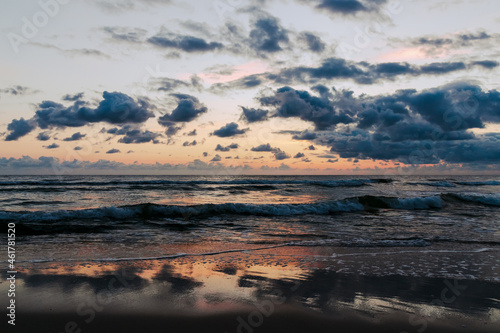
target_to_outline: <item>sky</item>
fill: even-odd
[[[162,0],[29,0],[0,2],[0,174],[202,174],[207,175],[276,174],[500,174],[500,2],[493,0],[213,0],[199,1]]]

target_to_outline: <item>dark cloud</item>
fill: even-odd
[[[480,66],[488,68],[487,66],[495,66],[496,61],[478,61],[467,64],[463,62],[446,62],[434,63],[418,66],[403,62],[399,63],[393,62],[389,63],[371,64],[364,62],[356,62],[338,58],[328,58],[323,61],[319,67],[294,67],[283,70],[276,74],[267,74],[268,79],[277,83],[287,84],[296,82],[309,83],[313,83],[319,80],[346,79],[351,79],[360,84],[373,84],[381,80],[392,80],[399,76],[441,75],[453,72],[469,69],[475,66]]]
[[[217,154],[218,155],[215,155],[213,159],[209,160],[212,162],[218,162],[222,160],[221,156]]]
[[[54,143],[48,146],[46,146],[46,149],[56,149],[60,147],[58,144]]]
[[[190,36],[176,35],[172,34],[168,34],[165,36],[159,35],[151,37],[146,41],[156,46],[164,48],[169,48],[181,50],[185,52],[204,52],[211,51],[224,48],[223,44],[216,42],[208,42],[201,38]]]
[[[492,36],[484,32],[475,33],[457,34],[445,37],[433,36],[428,36],[417,38],[410,41],[411,45],[422,46],[427,53],[439,53],[443,52],[443,50],[460,48],[463,47],[469,47],[484,40],[492,39]],[[406,43],[408,40],[402,40],[400,41]]]
[[[269,72],[249,75],[226,83],[218,83],[211,86],[209,90],[215,93],[222,93],[232,89],[244,89],[268,83],[284,85],[301,84],[316,84],[312,90],[319,92],[322,97],[329,97],[323,95],[322,91],[329,91],[324,85],[318,83],[325,81],[347,79],[352,80],[359,84],[368,85],[377,83],[386,80],[394,80],[401,76],[414,77],[430,75],[434,76],[468,70],[475,68],[491,69],[497,67],[499,63],[493,60],[487,60],[473,61],[469,63],[461,62],[439,62],[420,65],[415,65],[405,62],[393,62],[373,64],[366,62],[357,62],[339,58],[326,58],[317,66],[307,67],[303,66],[293,67],[288,67],[284,69],[273,73]]]
[[[62,100],[67,101],[74,102],[82,99],[84,95],[84,93],[82,92],[78,93],[73,95],[69,94],[64,95],[62,98]]]
[[[250,46],[258,52],[272,53],[284,50],[282,46],[288,44],[289,40],[287,30],[281,27],[278,21],[275,17],[263,17],[256,20],[253,24],[250,34]]]
[[[212,85],[209,89],[211,92],[219,94],[223,93],[228,90],[239,89],[247,89],[254,88],[262,84],[266,80],[265,75],[261,74],[255,74],[247,76],[231,81],[227,83],[216,83]]]
[[[269,111],[260,109],[241,107],[242,109],[242,114],[241,119],[242,119],[249,123],[257,122],[267,120]]]
[[[248,129],[239,129],[239,125],[233,122],[227,124],[219,129],[214,131],[212,134],[219,137],[223,138],[228,137],[232,137],[244,134]]]
[[[476,66],[480,66],[485,68],[490,69],[497,67],[500,65],[500,63],[496,61],[484,60],[486,61],[476,61],[472,62],[472,65]]]
[[[184,148],[185,147],[190,146],[195,146],[197,145],[197,141],[195,140],[194,140],[191,142],[187,141],[183,143]]]
[[[271,107],[275,110],[273,116],[287,118],[294,117],[314,123],[317,129],[324,129],[335,126],[340,123],[348,124],[353,122],[351,115],[345,111],[336,111],[333,104],[330,100],[320,97],[312,96],[309,92],[296,90],[289,87],[284,87],[277,90],[274,96],[261,97],[260,101],[262,105]]]
[[[167,127],[172,125],[176,123],[184,123],[189,122],[195,119],[208,110],[204,105],[200,103],[196,97],[184,94],[172,94],[178,101],[178,105],[170,114],[166,114],[160,117],[158,121],[160,125]]]
[[[216,146],[215,151],[228,152],[232,149],[236,149],[239,148],[239,145],[235,143],[232,144],[228,146],[225,146],[225,147],[219,144]]]
[[[484,91],[478,86],[466,82],[452,84],[419,92],[415,90],[401,90],[389,95],[371,96],[363,95],[356,97],[349,91],[329,91],[330,97],[316,97],[304,91],[298,91],[285,87],[277,90],[273,96],[261,97],[264,105],[274,108],[273,117],[296,117],[315,124],[317,137],[311,139],[316,143],[330,147],[332,153],[338,154],[342,158],[388,160],[392,160],[410,164],[435,164],[441,161],[449,163],[471,163],[475,161],[496,163],[500,158],[498,145],[500,136],[475,134],[468,130],[484,127],[486,122],[500,123],[500,92],[495,90]],[[339,111],[351,120],[340,130],[334,130],[338,124]],[[269,145],[263,150],[275,152],[273,148]],[[335,155],[325,155],[325,158],[333,159]],[[324,96],[328,95],[323,91]]]
[[[30,94],[38,92],[37,90],[33,90],[29,88],[24,86],[17,85],[8,88],[0,89],[0,94],[8,94],[17,96],[18,95],[23,95]]]
[[[176,135],[182,128],[183,127],[177,126],[168,126],[166,132],[165,130],[165,134],[169,137]]]
[[[160,82],[158,84],[161,86],[157,89],[160,91],[165,91],[169,92],[177,89],[180,87],[189,87],[192,85],[191,84],[185,81],[176,79],[168,78],[161,78]]]
[[[276,160],[281,160],[288,159],[291,157],[290,156],[279,148],[273,147],[268,143],[267,144],[263,144],[259,146],[251,148],[251,151],[258,152],[272,152],[274,155]]]
[[[293,138],[295,140],[304,140],[309,141],[313,140],[317,138],[317,134],[306,130],[307,131],[304,131],[299,134],[293,135],[292,139]]]
[[[326,47],[326,44],[322,41],[320,37],[312,33],[308,32],[303,32],[299,34],[299,39],[305,42],[309,50],[313,52],[320,53],[324,51]]]
[[[293,157],[295,158],[298,159],[296,158],[301,158],[305,157],[305,154],[298,152],[300,153],[298,153]]]
[[[480,32],[475,34],[473,33],[471,33],[459,35],[459,38],[464,41],[480,40],[489,39],[493,37],[485,32]]]
[[[426,37],[422,37],[416,39],[412,41],[412,44],[417,45],[428,45],[436,47],[442,47],[444,46],[453,44],[454,40],[450,38],[436,38]]]
[[[113,154],[120,153],[120,150],[118,149],[113,149],[109,150],[105,153],[108,154]]]
[[[80,140],[86,136],[86,134],[81,134],[80,132],[76,132],[78,133],[75,133],[71,136],[67,138],[66,138],[62,141],[76,141]]]
[[[192,130],[193,131],[187,133],[186,135],[189,136],[196,136],[197,134],[197,130],[196,129]]]
[[[290,157],[288,154],[278,148],[274,151],[274,155],[276,160],[282,160],[289,159]]]
[[[308,150],[312,150],[312,151],[316,150],[315,146],[314,145],[310,145],[308,148]]]
[[[11,120],[13,121],[9,124],[8,125],[7,129],[11,132],[6,136],[5,140],[8,141],[14,141],[23,136],[29,133],[36,128],[36,124],[31,120],[26,120],[22,118],[18,120]]]
[[[272,147],[271,146],[268,142],[267,144],[263,144],[259,146],[251,148],[251,151],[258,152],[272,152],[276,149]]]
[[[386,0],[320,0],[316,8],[327,10],[332,13],[344,15],[354,15],[360,12],[375,12],[379,11],[384,4],[385,4]],[[312,3],[318,3],[313,1]]]
[[[178,105],[170,114],[166,114],[159,118],[158,121],[159,124],[167,128],[166,135],[170,137],[174,135],[181,129],[183,124],[192,121],[198,117],[202,114],[207,112],[208,108],[201,103],[196,97],[190,95],[182,94],[170,94],[177,99]]]
[[[6,139],[11,140],[16,140],[20,137],[25,135],[37,127],[44,129],[50,128],[81,127],[90,123],[105,122],[113,124],[142,123],[155,115],[151,112],[152,106],[144,100],[135,101],[130,97],[124,94],[117,92],[105,92],[103,94],[103,99],[95,109],[90,107],[85,102],[77,101],[70,107],[51,101],[45,101],[39,104],[34,117],[26,122],[24,119],[18,120],[13,120],[8,128],[11,132]]]
[[[159,143],[158,139],[161,135],[157,133],[146,130],[147,131],[142,131],[139,129],[133,129],[129,130],[127,127],[124,134],[122,131],[117,131],[116,134],[123,134],[125,135],[117,141],[120,143],[129,144],[136,144],[147,143],[151,142],[155,144]]]
[[[50,134],[51,133],[46,132],[42,132],[38,134],[37,139],[37,140],[42,141],[47,141],[51,139]]]
[[[427,65],[421,66],[420,69],[420,73],[425,74],[445,74],[447,73],[466,69],[466,65],[462,62],[453,62],[449,63],[435,63]]]
[[[79,146],[77,146],[73,149],[76,151],[83,150],[83,148]]]

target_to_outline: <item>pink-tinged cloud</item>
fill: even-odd
[[[203,81],[209,84],[224,83],[230,82],[250,75],[263,73],[269,70],[268,66],[263,61],[257,60],[231,67],[227,68],[228,75],[210,72],[205,73],[197,74]],[[188,79],[194,74],[190,73],[186,73],[179,76],[180,79]]]
[[[416,61],[414,60],[423,61],[430,61],[441,58],[445,58],[456,55],[464,55],[472,53],[470,50],[458,50],[448,47],[443,47],[438,49],[429,47],[422,46],[418,47],[405,48],[394,51],[389,53],[383,54],[374,59],[378,62],[399,62]]]

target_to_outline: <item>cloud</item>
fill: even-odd
[[[54,157],[47,157],[43,156],[37,159],[32,158],[28,156],[24,156],[20,158],[0,158],[0,173],[7,175],[16,174],[47,174],[51,175],[82,174],[86,175],[93,174],[135,174],[139,175],[150,174],[157,174],[161,175],[168,174],[184,175],[189,174],[206,175],[207,173],[220,172],[223,174],[242,174],[253,170],[250,166],[246,165],[240,166],[226,166],[219,163],[206,163],[198,159],[196,159],[191,162],[183,164],[157,163],[147,164],[136,163],[132,164],[127,164],[120,162],[105,160],[101,160],[93,162],[77,160],[67,161],[63,161]]]
[[[189,146],[195,146],[197,145],[197,141],[195,140],[194,140],[191,142],[187,141],[183,143],[183,145],[184,147]]]
[[[485,68],[488,69],[492,69],[499,66],[500,64],[500,63],[496,61],[485,60],[483,61],[476,61],[472,62],[472,65],[476,66],[480,66]]]
[[[67,101],[74,102],[82,99],[84,95],[84,93],[82,92],[78,93],[73,95],[69,94],[64,95],[62,98],[62,100]]]
[[[27,134],[37,127],[44,129],[56,127],[58,128],[73,127],[82,127],[91,123],[105,122],[113,124],[142,123],[154,116],[151,105],[143,100],[134,101],[130,96],[117,92],[109,92],[105,91],[103,94],[103,99],[96,108],[89,107],[87,103],[80,101],[75,101],[73,105],[68,107],[58,103],[50,101],[45,101],[39,104],[34,117],[27,121],[23,119],[17,120],[13,120],[9,125],[8,130],[12,132],[7,136],[7,141],[15,140]]]
[[[184,94],[170,94],[177,99],[178,103],[177,107],[169,114],[166,114],[160,117],[158,121],[160,125],[165,126],[171,126],[172,124],[189,122],[195,119],[201,115],[201,114],[206,113],[208,109],[202,104],[199,101],[196,97]]]
[[[354,15],[361,12],[375,12],[379,11],[384,4],[385,4],[386,0],[320,0],[316,8],[327,10],[332,13],[344,15]]]
[[[300,153],[297,153],[294,157],[295,159],[300,158],[306,157],[305,156],[305,154],[298,152]]]
[[[76,151],[83,150],[83,148],[79,146],[77,146],[73,149]]]
[[[75,133],[71,136],[67,138],[66,138],[62,141],[76,141],[80,140],[86,136],[86,134],[81,134],[80,132],[76,132],[78,133]]]
[[[215,151],[228,152],[232,149],[236,149],[239,148],[239,145],[235,143],[233,143],[230,145],[225,147],[219,144],[216,146]]]
[[[38,134],[37,139],[37,140],[42,141],[47,141],[51,139],[50,134],[49,132],[42,132]]]
[[[36,124],[31,120],[26,120],[22,118],[18,120],[12,120],[12,122],[8,125],[7,130],[11,132],[6,136],[5,141],[14,141],[23,136],[24,136],[29,133],[36,128]]]
[[[289,155],[283,151],[279,149],[277,149],[274,151],[274,155],[276,160],[280,160],[289,159],[290,157],[290,155]]]
[[[120,150],[118,149],[113,149],[109,150],[105,153],[108,154],[113,154],[120,153]]]
[[[232,137],[244,134],[248,129],[239,129],[239,125],[233,122],[227,124],[219,129],[214,131],[212,134],[221,138]]]
[[[215,83],[208,89],[209,91],[217,94],[221,94],[228,90],[239,89],[249,89],[257,87],[262,84],[263,84],[266,79],[265,75],[261,74],[253,74],[225,83]]]
[[[444,37],[426,36],[418,38],[411,40],[411,45],[422,46],[428,46],[433,48],[454,47],[459,47],[470,46],[472,42],[476,41],[487,40],[493,37],[485,32],[478,32],[476,33],[457,34],[450,36]]]
[[[289,87],[284,87],[277,90],[273,96],[260,97],[260,101],[263,106],[274,107],[274,112],[273,116],[285,118],[295,117],[307,121],[314,123],[317,129],[325,129],[331,127],[335,127],[338,123],[348,124],[354,121],[347,111],[336,111],[333,104],[330,100],[320,97],[313,96],[306,91],[295,90]]]
[[[188,136],[196,136],[197,134],[197,130],[195,129],[191,131],[186,134]]]
[[[266,110],[242,107],[242,114],[241,119],[242,119],[249,123],[258,122],[263,121],[268,119],[268,113],[270,113]]]
[[[292,79],[311,83],[316,79],[352,79],[358,83],[363,84],[373,84],[380,80],[394,79],[395,77],[405,75],[410,76],[433,75],[440,75],[467,69],[479,64],[476,63],[468,64],[461,62],[448,62],[432,63],[420,66],[410,64],[403,62],[395,62],[387,63],[371,64],[364,62],[356,62],[338,58],[327,58],[319,67],[297,67],[285,70],[278,74],[274,81],[286,81]]]
[[[17,85],[14,86],[2,89],[0,89],[0,94],[8,94],[16,96],[19,96],[29,94],[33,94],[39,92],[38,90],[32,90],[31,88],[23,86]]]
[[[276,148],[271,147],[271,146],[268,142],[267,144],[263,144],[259,146],[251,148],[251,151],[258,152],[273,152]]]
[[[175,90],[179,88],[180,87],[187,87],[191,86],[191,84],[185,81],[176,79],[168,78],[162,78],[161,77],[160,82],[157,83],[161,86],[157,89],[160,91],[167,91],[167,92]]]
[[[211,162],[220,162],[222,160],[221,156],[217,154],[217,156],[216,154],[212,160],[211,158]]]
[[[500,136],[475,134],[468,130],[476,128],[484,128],[486,122],[500,123],[500,92],[494,90],[484,91],[478,86],[465,82],[460,82],[422,91],[410,90],[401,90],[389,95],[370,96],[364,95],[356,97],[349,91],[331,91],[328,98],[314,96],[304,91],[297,91],[287,87],[278,89],[273,96],[262,97],[264,104],[274,108],[273,117],[297,117],[316,125],[314,142],[330,147],[332,153],[338,154],[342,158],[386,160],[392,160],[410,164],[471,163],[475,160],[484,163],[495,163],[500,160],[500,146],[496,147],[500,140]],[[337,129],[340,108],[350,120],[343,127]],[[335,156],[325,155],[330,159]]]
[[[169,48],[181,50],[188,53],[197,52],[204,52],[211,51],[224,48],[223,44],[216,42],[208,42],[201,38],[190,36],[170,34],[166,35],[158,35],[151,37],[147,40],[149,43],[159,47],[165,48]]]
[[[165,134],[169,137],[171,137],[177,134],[182,128],[183,127],[177,126],[169,126],[165,132]]]
[[[279,148],[273,147],[268,143],[267,144],[263,144],[259,146],[251,148],[251,151],[256,152],[272,152],[274,155],[276,160],[281,160],[288,159],[291,157],[290,156]]]
[[[324,51],[326,47],[326,45],[321,39],[321,38],[313,33],[309,32],[303,32],[299,34],[299,39],[303,41],[307,46],[309,50],[316,53],[320,53]]]
[[[314,145],[310,145],[308,148],[308,150],[312,150],[312,151],[316,150],[315,146]]]
[[[124,134],[124,136],[118,140],[119,143],[130,144],[138,144],[147,143],[151,142],[155,144],[159,143],[158,138],[162,135],[148,130],[142,131],[139,129],[132,129],[128,130],[128,126],[124,131],[117,131],[116,134]]]
[[[200,103],[196,97],[190,95],[182,94],[171,94],[171,96],[175,97],[178,103],[177,107],[170,113],[164,115],[158,119],[158,123],[163,126],[167,128],[166,135],[170,137],[174,135],[181,129],[183,124],[192,121],[201,115],[208,111],[207,107]]]
[[[139,28],[119,27],[111,27],[102,27],[101,30],[110,35],[111,38],[117,41],[127,42],[132,43],[139,43],[143,41],[147,31],[143,29]]]
[[[58,144],[54,143],[48,146],[46,146],[46,149],[56,149],[60,147]]]
[[[119,14],[124,12],[131,11],[143,10],[156,5],[168,5],[172,4],[172,0],[111,0],[92,0],[91,2],[93,3],[103,10],[109,13],[115,14]]]
[[[258,52],[271,53],[277,52],[283,50],[282,44],[288,44],[289,40],[287,30],[281,27],[278,21],[275,17],[263,17],[256,20],[253,24],[250,33],[250,46]]]
[[[293,135],[292,139],[297,140],[304,140],[309,141],[313,140],[317,138],[317,134],[306,130],[307,131],[304,131],[299,134]]]

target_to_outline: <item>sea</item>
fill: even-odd
[[[150,260],[201,254],[196,249],[209,254],[282,247],[324,247],[344,249],[344,256],[363,248],[366,255],[379,251],[399,251],[403,253],[419,253],[424,257],[433,251],[483,254],[475,257],[491,259],[478,264],[477,272],[470,268],[465,272],[454,261],[445,267],[439,266],[441,276],[500,281],[498,262],[500,246],[500,176],[217,176],[17,176],[0,178],[0,221],[3,233],[7,233],[7,225],[14,222],[18,244],[17,264],[43,262]],[[432,276],[436,270],[423,271],[417,267],[392,267],[400,274]]]

